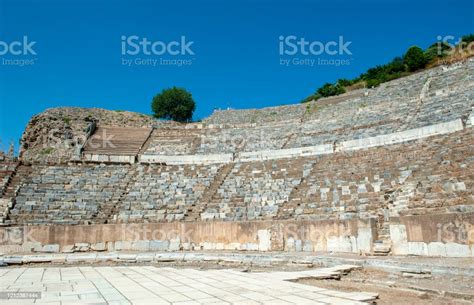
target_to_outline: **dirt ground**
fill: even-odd
[[[451,276],[447,277],[432,277],[429,275],[422,275],[427,278],[411,278],[396,274],[382,272],[377,270],[364,269],[354,271],[338,280],[330,280],[302,279],[297,281],[300,283],[325,288],[349,292],[362,291],[379,293],[379,298],[376,304],[382,305],[393,304],[414,304],[418,305],[431,304],[439,305],[454,304],[474,304],[474,283],[470,277]]]

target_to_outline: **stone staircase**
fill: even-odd
[[[137,178],[136,169],[131,168],[128,175],[129,179],[119,186],[123,191],[119,196],[115,198],[111,198],[111,199],[108,203],[101,205],[101,208],[98,214],[98,219],[103,223],[117,223],[121,204],[127,196],[127,195],[131,190],[133,185]]]
[[[383,221],[383,223],[378,227],[377,228],[377,234],[378,238],[374,241],[373,254],[377,256],[386,256],[390,254],[391,250],[390,226],[390,225],[389,221]]]
[[[147,128],[129,128],[113,127],[99,126],[94,133],[89,139],[84,147],[83,153],[86,155],[137,155],[149,137],[153,129]]]
[[[213,199],[218,190],[223,183],[234,167],[234,163],[230,163],[223,165],[220,169],[218,173],[215,177],[213,182],[204,192],[199,200],[196,204],[192,204],[191,207],[187,211],[185,218],[186,221],[201,221],[201,213],[205,210],[208,205]]]
[[[0,199],[0,225],[8,225],[10,221],[8,220],[10,211],[15,205],[15,199],[18,191],[25,177],[27,177],[31,172],[31,167],[23,165],[19,162],[18,162],[9,177],[9,179],[3,190],[2,195]]]

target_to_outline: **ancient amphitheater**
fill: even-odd
[[[362,89],[310,103],[260,109],[216,111],[200,123],[181,124],[161,121],[136,113],[98,109],[62,108],[50,109],[33,117],[24,131],[19,159],[1,155],[0,225],[0,273],[0,297],[7,304],[86,304],[374,304],[380,288],[365,293],[366,280],[385,284],[390,291],[381,290],[383,304],[441,304],[473,301],[472,288],[474,240],[474,59],[463,62],[434,68],[383,84],[374,89]],[[213,268],[224,264],[280,268],[271,272],[253,272],[249,270],[204,270],[155,267],[151,264],[181,263],[192,264],[214,262]],[[352,273],[355,287],[341,291],[351,280],[336,285],[320,281],[337,279],[362,266],[366,270],[383,270],[391,275]],[[315,285],[301,285],[301,280],[321,280]],[[45,267],[16,267],[29,264],[49,264]],[[294,268],[289,272],[280,272],[281,268]],[[26,293],[29,300],[21,302]]]
[[[160,122],[139,114],[92,109],[60,108],[49,110],[32,118],[23,135],[20,160],[2,160],[0,207],[3,239],[0,251],[6,254],[91,252],[83,260],[100,260],[100,251],[161,251],[163,258],[209,250],[222,253],[290,252],[321,253],[353,253],[359,255],[474,257],[474,60],[447,66],[441,66],[386,83],[374,89],[362,89],[311,103],[250,110],[218,110],[200,123],[183,124]],[[25,256],[3,256],[4,263],[25,263]],[[51,262],[54,256],[36,260]],[[35,256],[29,256],[29,262],[35,262]]]

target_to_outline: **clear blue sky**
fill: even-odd
[[[323,83],[356,76],[369,67],[386,62],[415,44],[424,48],[436,41],[437,35],[452,35],[457,37],[474,31],[473,1],[339,1],[282,0],[242,1],[104,1],[0,0],[0,40],[8,43],[28,37],[28,41],[35,41],[33,48],[37,55],[28,54],[17,57],[7,54],[2,57],[33,60],[33,65],[24,67],[0,64],[0,134],[3,144],[11,140],[17,143],[30,117],[50,107],[65,106],[97,107],[150,113],[150,103],[153,96],[164,88],[175,86],[184,87],[191,91],[197,103],[195,120],[211,114],[214,108],[250,108],[295,103],[312,93]],[[193,63],[189,66],[122,66],[121,37],[135,35],[154,41],[172,41],[184,36],[191,42],[194,54],[164,58],[185,58]],[[345,41],[351,41],[350,48],[352,55],[321,57],[348,60],[348,65],[285,66],[280,64],[279,37],[290,35],[302,37],[309,41],[329,42],[343,36]],[[290,58],[305,56],[298,54]],[[128,56],[133,59],[141,56]]]

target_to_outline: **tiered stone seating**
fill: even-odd
[[[153,131],[148,142],[148,146],[142,149],[144,154],[161,155],[184,155],[193,154],[200,141],[200,132],[195,132],[182,128],[158,128]]]
[[[439,67],[421,72],[383,84],[376,88],[357,90],[341,96],[324,99],[309,104],[274,107],[261,109],[217,111],[210,118],[205,120],[202,127],[190,130],[182,126],[182,131],[174,130],[177,135],[167,140],[163,139],[150,147],[144,154],[167,154],[172,155],[195,154],[201,155],[246,152],[310,146],[333,143],[402,131],[449,121],[459,118],[466,118],[474,105],[474,59],[455,68],[447,68]],[[222,124],[217,128],[208,124]]]
[[[141,165],[137,165],[137,172],[133,182],[129,186],[127,195],[124,198],[119,207],[118,221],[123,222],[167,222],[183,220],[187,212],[197,201],[202,195],[205,189],[210,186],[215,176],[219,169],[219,165],[199,166],[195,165],[179,166]]]
[[[81,224],[89,222],[100,222],[100,219],[108,219],[111,215],[99,216],[102,209],[106,210],[109,205],[115,205],[125,189],[131,176],[130,169],[127,165],[107,166],[96,165],[78,166],[45,166],[33,165],[30,173],[24,180],[18,192],[15,206],[10,212],[10,218],[13,223],[22,224]]]
[[[450,130],[451,134],[441,135],[446,125],[438,126],[440,133],[433,137],[410,142],[373,148],[348,152],[339,142],[382,135],[459,119],[466,121],[474,106],[474,60],[455,69],[436,68],[384,84],[380,87],[336,98],[323,100],[320,104],[295,105],[258,110],[221,112],[214,115],[210,122],[238,123],[242,125],[171,125],[155,129],[150,136],[151,129],[135,129],[100,127],[85,147],[84,154],[143,155],[199,155],[235,153],[227,159],[211,159],[228,164],[171,165],[173,158],[156,159],[167,164],[105,165],[34,165],[23,173],[15,204],[9,215],[11,222],[18,224],[78,224],[90,222],[158,222],[212,220],[238,221],[270,219],[308,219],[387,218],[408,213],[474,211],[473,190],[474,143],[471,126],[464,130],[460,121],[453,122],[460,126]],[[257,153],[246,159],[241,152],[268,150],[303,151],[286,149],[318,145],[331,144],[323,146],[322,155],[309,157],[298,156],[292,159],[265,160],[269,154]],[[93,145],[111,136],[113,148]],[[182,158],[189,163],[204,159]],[[236,117],[226,122],[227,115]]]
[[[150,128],[134,128],[112,127],[100,126],[88,140],[84,148],[84,155],[137,155],[150,134],[151,130]]]
[[[453,135],[440,136],[401,145],[393,145],[345,154],[331,155],[320,157],[300,184],[293,191],[288,201],[279,207],[278,219],[344,219],[356,217],[367,218],[386,218],[403,214],[445,213],[474,211],[474,174],[474,135],[472,130],[465,130]]]
[[[277,215],[279,207],[287,200],[293,188],[300,184],[302,178],[311,166],[314,160],[310,159],[299,159],[295,160],[287,159],[273,161],[259,162],[237,163],[232,170],[227,176],[224,181],[201,214],[201,220],[242,220],[271,219]]]

